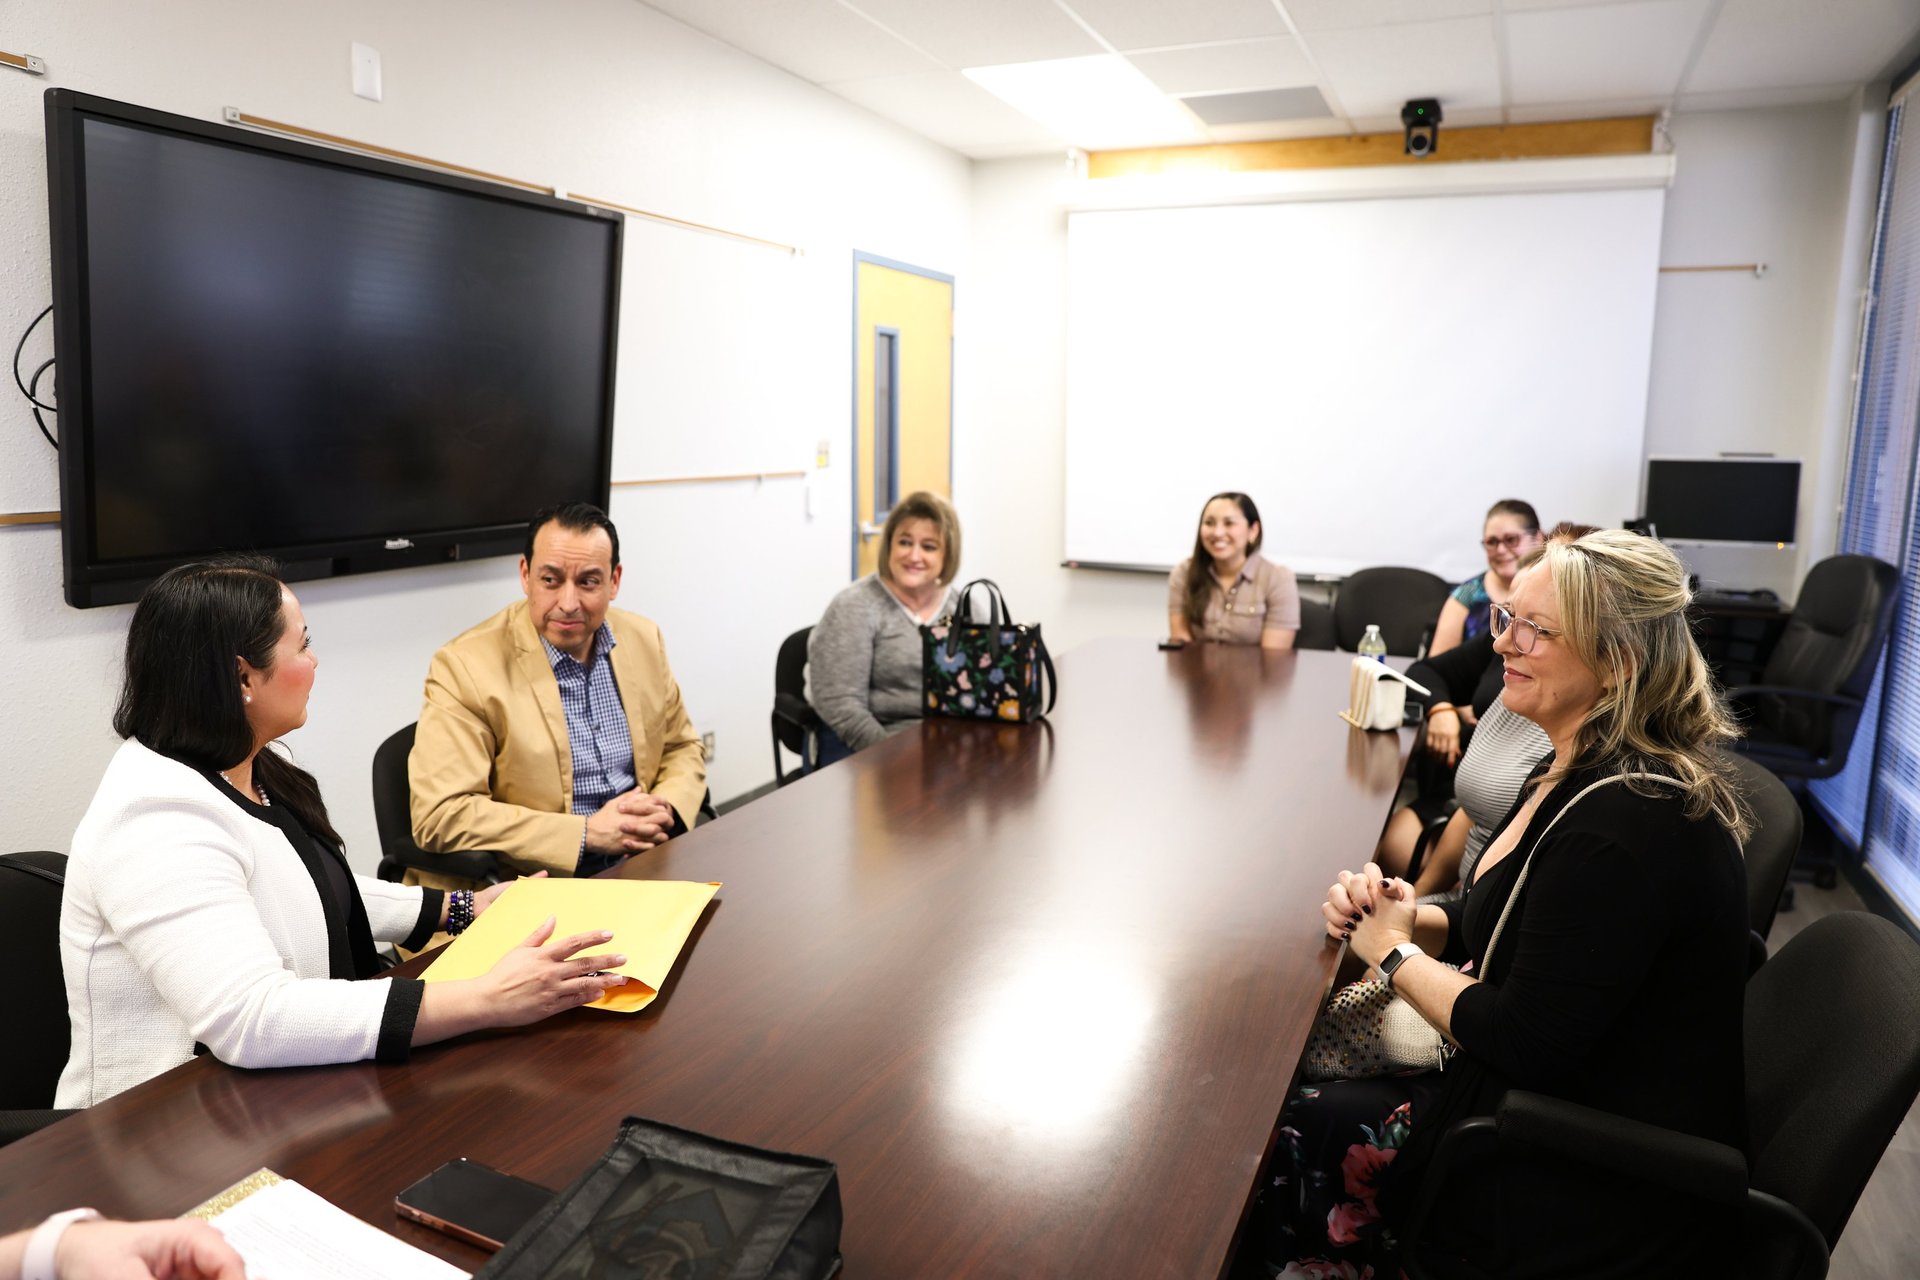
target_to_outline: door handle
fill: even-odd
[[[884,526],[863,522],[859,528],[860,537],[864,540],[868,540],[878,536],[883,532]]]

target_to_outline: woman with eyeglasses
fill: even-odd
[[[1419,906],[1410,886],[1372,865],[1340,874],[1321,907],[1324,925],[1453,1047],[1445,1071],[1325,1083],[1301,1089],[1281,1119],[1283,1140],[1262,1196],[1262,1231],[1269,1268],[1281,1275],[1398,1274],[1409,1244],[1399,1232],[1443,1135],[1459,1120],[1493,1114],[1510,1091],[1522,1090],[1737,1147],[1744,1139],[1742,1005],[1747,970],[1745,876],[1740,847],[1752,818],[1717,749],[1737,733],[1689,630],[1687,572],[1670,550],[1649,537],[1611,529],[1550,545],[1489,611],[1508,709],[1538,725],[1552,745],[1487,845],[1473,884],[1459,901]],[[1450,1172],[1417,1249],[1433,1270],[1517,1277],[1687,1277],[1722,1274],[1740,1210],[1687,1202],[1626,1168],[1605,1168],[1507,1143]]]
[[[1414,875],[1408,868],[1421,833],[1443,812],[1448,798],[1458,799],[1460,807],[1430,846],[1417,872],[1417,893],[1424,899],[1456,896],[1470,883],[1475,863],[1494,826],[1509,809],[1532,766],[1550,749],[1546,737],[1534,723],[1508,710],[1501,701],[1505,670],[1489,631],[1441,655],[1430,655],[1408,668],[1409,679],[1428,690],[1422,746],[1436,768],[1445,768],[1451,776],[1441,780],[1433,769],[1415,775],[1433,791],[1420,793],[1391,816],[1373,859],[1390,875]],[[1562,521],[1519,563],[1522,568],[1534,562],[1549,544],[1571,542],[1597,530],[1594,526]]]
[[[1519,562],[1539,546],[1542,540],[1540,522],[1533,505],[1519,499],[1502,499],[1490,508],[1484,522],[1481,544],[1486,558],[1488,570],[1458,585],[1445,602],[1436,622],[1428,654],[1441,654],[1487,631],[1489,601],[1506,598]]]

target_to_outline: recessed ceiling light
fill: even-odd
[[[1056,132],[1075,147],[1094,150],[1186,144],[1205,140],[1202,127],[1190,111],[1163,92],[1124,58],[1113,54],[964,69],[963,74],[1025,115]]]

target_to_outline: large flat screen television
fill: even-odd
[[[229,550],[272,553],[296,580],[513,552],[534,507],[577,498],[605,505],[609,489],[622,224],[616,214],[536,194],[56,89],[46,94],[65,595],[77,607],[128,601],[169,566]]]
[[[1801,465],[1799,460],[1770,458],[1725,458],[1699,459],[1654,457],[1647,461],[1644,518],[1663,542],[1790,545],[1795,542]]]

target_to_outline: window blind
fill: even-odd
[[[1914,414],[1894,411],[1901,394],[1895,377],[1898,361],[1889,357],[1889,347],[1910,346],[1914,325],[1889,327],[1883,322],[1889,282],[1910,304],[1920,239],[1913,231],[1920,212],[1920,163],[1909,167],[1905,189],[1896,188],[1897,162],[1901,154],[1903,105],[1890,109],[1868,285],[1868,299],[1852,425],[1850,458],[1839,547],[1842,553],[1871,555],[1895,564],[1902,564],[1907,528],[1907,501],[1914,455]],[[1885,675],[1884,658],[1870,690],[1846,769],[1833,778],[1811,783],[1809,792],[1835,830],[1856,849],[1863,849]],[[1898,227],[1907,228],[1902,244],[1889,243]],[[1888,277],[1889,258],[1895,266],[1891,282]],[[1896,209],[1906,217],[1896,224]]]
[[[1887,154],[1871,275],[1869,322],[1863,352],[1842,537],[1843,550],[1880,556],[1901,567],[1903,588],[1888,649],[1861,729],[1849,770],[1816,790],[1816,797],[1842,828],[1854,819],[1868,864],[1881,881],[1909,910],[1920,914],[1920,596],[1911,586],[1920,576],[1920,541],[1911,536],[1920,511],[1913,482],[1920,418],[1920,128],[1904,128],[1905,105],[1896,104],[1889,114]],[[1864,782],[1864,822],[1858,819]]]

